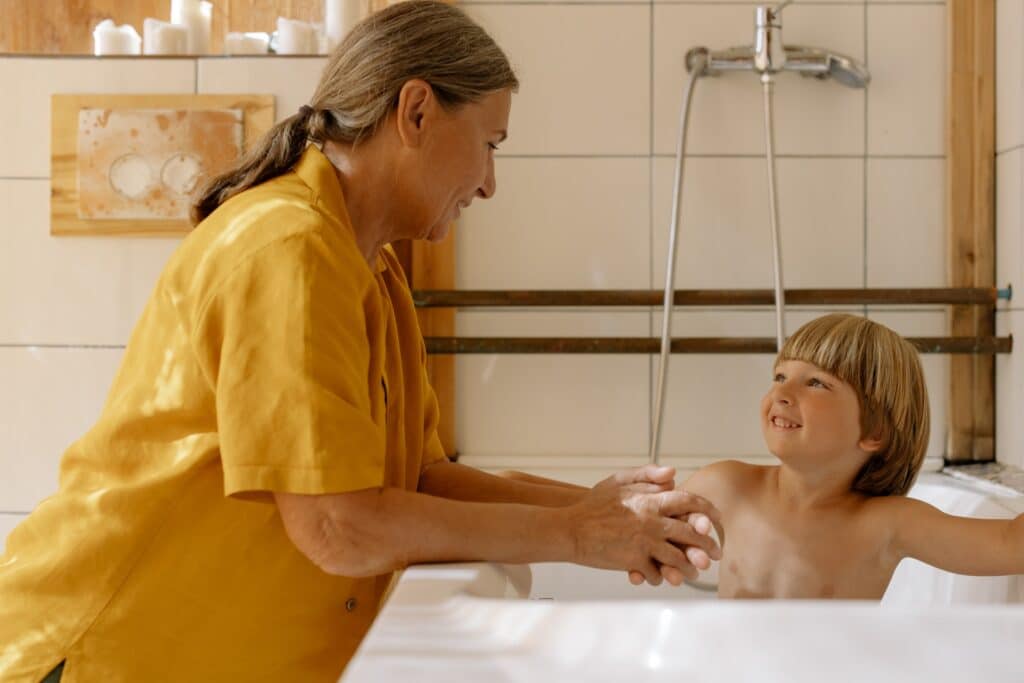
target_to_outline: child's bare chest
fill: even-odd
[[[862,525],[851,523],[840,515],[810,515],[799,517],[751,507],[733,512],[726,521],[726,544],[719,570],[719,596],[742,599],[770,598],[779,599],[880,599],[896,566],[887,566],[882,539]]]

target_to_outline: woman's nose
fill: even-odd
[[[483,184],[477,189],[477,195],[484,199],[489,199],[496,193],[496,181],[493,160],[491,160],[488,165],[488,169]]]

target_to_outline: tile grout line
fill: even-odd
[[[863,251],[862,274],[862,286],[866,288],[868,284],[869,262],[869,221],[868,217],[869,205],[869,180],[868,163],[869,141],[869,99],[870,95],[869,88],[865,87],[864,92],[863,114],[864,120],[864,154],[862,188],[862,216],[863,224],[862,247]],[[865,1],[863,8],[863,51],[865,62],[865,68],[869,68],[869,16],[868,5]],[[866,304],[863,309],[865,317],[869,317],[869,308]]]
[[[649,288],[654,289],[654,246],[655,242],[654,179],[655,156],[654,135],[654,95],[655,85],[654,81],[655,61],[655,0],[649,0],[649,113],[649,137],[648,160],[649,177],[648,196],[649,232],[649,270],[648,274]],[[654,366],[653,357],[648,356],[647,379],[648,388],[647,395],[648,401],[647,426],[645,430],[647,446],[646,451],[650,453],[651,448],[654,402],[653,392],[655,389],[653,379]],[[652,306],[648,311],[648,334],[652,334],[654,327],[654,310]]]
[[[549,5],[590,6],[640,6],[647,4],[650,0],[536,0],[460,0],[459,5],[490,6],[526,6]],[[884,0],[877,1],[851,0],[830,2],[821,0],[802,0],[800,4],[804,6],[821,7],[856,7],[864,5],[903,6],[928,6],[945,5],[947,0],[906,0],[902,1]],[[649,4],[660,5],[677,5],[717,7],[724,6],[754,6],[766,3],[755,0],[656,0]]]
[[[73,350],[123,350],[127,347],[123,345],[87,344],[66,344],[44,343],[40,344],[26,343],[8,343],[0,342],[0,349],[32,349]]]
[[[788,159],[814,161],[819,160],[849,160],[872,159],[899,160],[945,160],[945,155],[911,155],[889,154],[823,154],[819,155],[809,154],[776,154],[776,159]],[[675,154],[658,153],[650,154],[638,153],[636,154],[503,154],[495,157],[501,159],[644,159],[651,157],[658,159],[675,159]],[[684,157],[688,159],[764,159],[764,154],[723,154],[691,153]]]

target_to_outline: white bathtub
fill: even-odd
[[[1024,601],[1024,577],[966,577],[938,570],[914,560],[905,560],[898,568],[882,602],[887,605],[943,605],[963,603],[1019,603]],[[531,597],[561,600],[671,600],[714,599],[714,594],[687,586],[676,588],[667,585],[633,587],[623,573],[598,570],[567,564],[540,564],[533,566]],[[922,475],[910,494],[951,514],[990,518],[1011,518],[1024,512],[1024,496],[1001,492],[982,484],[971,484],[937,472]],[[716,579],[716,567],[701,577],[701,584],[713,589]]]
[[[558,681],[612,682],[773,681],[792,683],[835,681],[975,681],[1017,683],[1024,680],[1024,657],[1019,654],[1024,637],[1024,609],[1019,578],[977,578],[953,576],[916,563],[901,565],[881,605],[869,602],[813,601],[717,601],[712,594],[689,588],[631,587],[624,574],[556,564],[510,567],[482,564],[413,567],[405,573],[342,679],[346,683],[408,680],[482,683]],[[911,493],[953,513],[989,517],[1010,517],[1024,510],[1024,497],[995,495],[940,475],[927,475]]]

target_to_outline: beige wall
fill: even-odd
[[[468,211],[458,236],[457,285],[463,288],[661,288],[671,204],[676,127],[684,79],[683,55],[698,44],[717,49],[751,42],[755,2],[702,2],[466,3],[468,11],[495,34],[519,70],[523,87],[513,101],[510,138],[500,149],[497,197]],[[867,62],[874,80],[866,92],[783,74],[776,88],[778,180],[786,285],[792,287],[944,286],[946,250],[943,204],[946,8],[944,2],[797,2],[783,10],[784,42],[831,48]],[[606,469],[645,461],[655,361],[635,356],[468,356],[457,362],[458,445],[465,462],[491,468],[518,467],[590,482]],[[760,84],[750,73],[699,81],[691,114],[677,287],[766,288],[772,284]],[[675,356],[672,361],[663,445],[666,460],[687,468],[721,457],[766,458],[755,411],[769,380],[771,357],[755,356]],[[660,332],[660,311],[482,311],[458,314],[460,334],[649,336]],[[679,311],[674,333],[684,336],[773,336],[773,315],[763,310]],[[941,309],[905,308],[866,311],[906,335],[947,335],[947,317]],[[930,456],[943,454],[948,358],[925,357],[934,417]],[[788,314],[789,329],[821,313],[822,309],[800,308]]]
[[[1015,300],[1003,303],[996,315],[997,335],[1015,335],[1016,348],[1013,354],[999,357],[996,363],[996,448],[998,460],[1024,467],[1024,422],[1021,418],[1021,409],[1024,404],[1024,350],[1020,349],[1024,336],[1024,260],[1022,256],[1024,227],[1022,207],[1024,184],[1024,80],[1024,4],[1018,0],[997,0],[997,8],[996,173],[997,194],[996,203],[996,249],[997,283],[1004,287],[1008,282],[1015,287]]]
[[[0,87],[19,94],[0,105],[0,288],[0,539],[26,513],[56,489],[58,463],[63,450],[95,422],[129,335],[177,239],[57,238],[49,236],[49,102],[51,93],[274,93],[279,118],[291,114],[309,99],[326,59],[322,58],[103,59],[42,57],[0,57]]]

